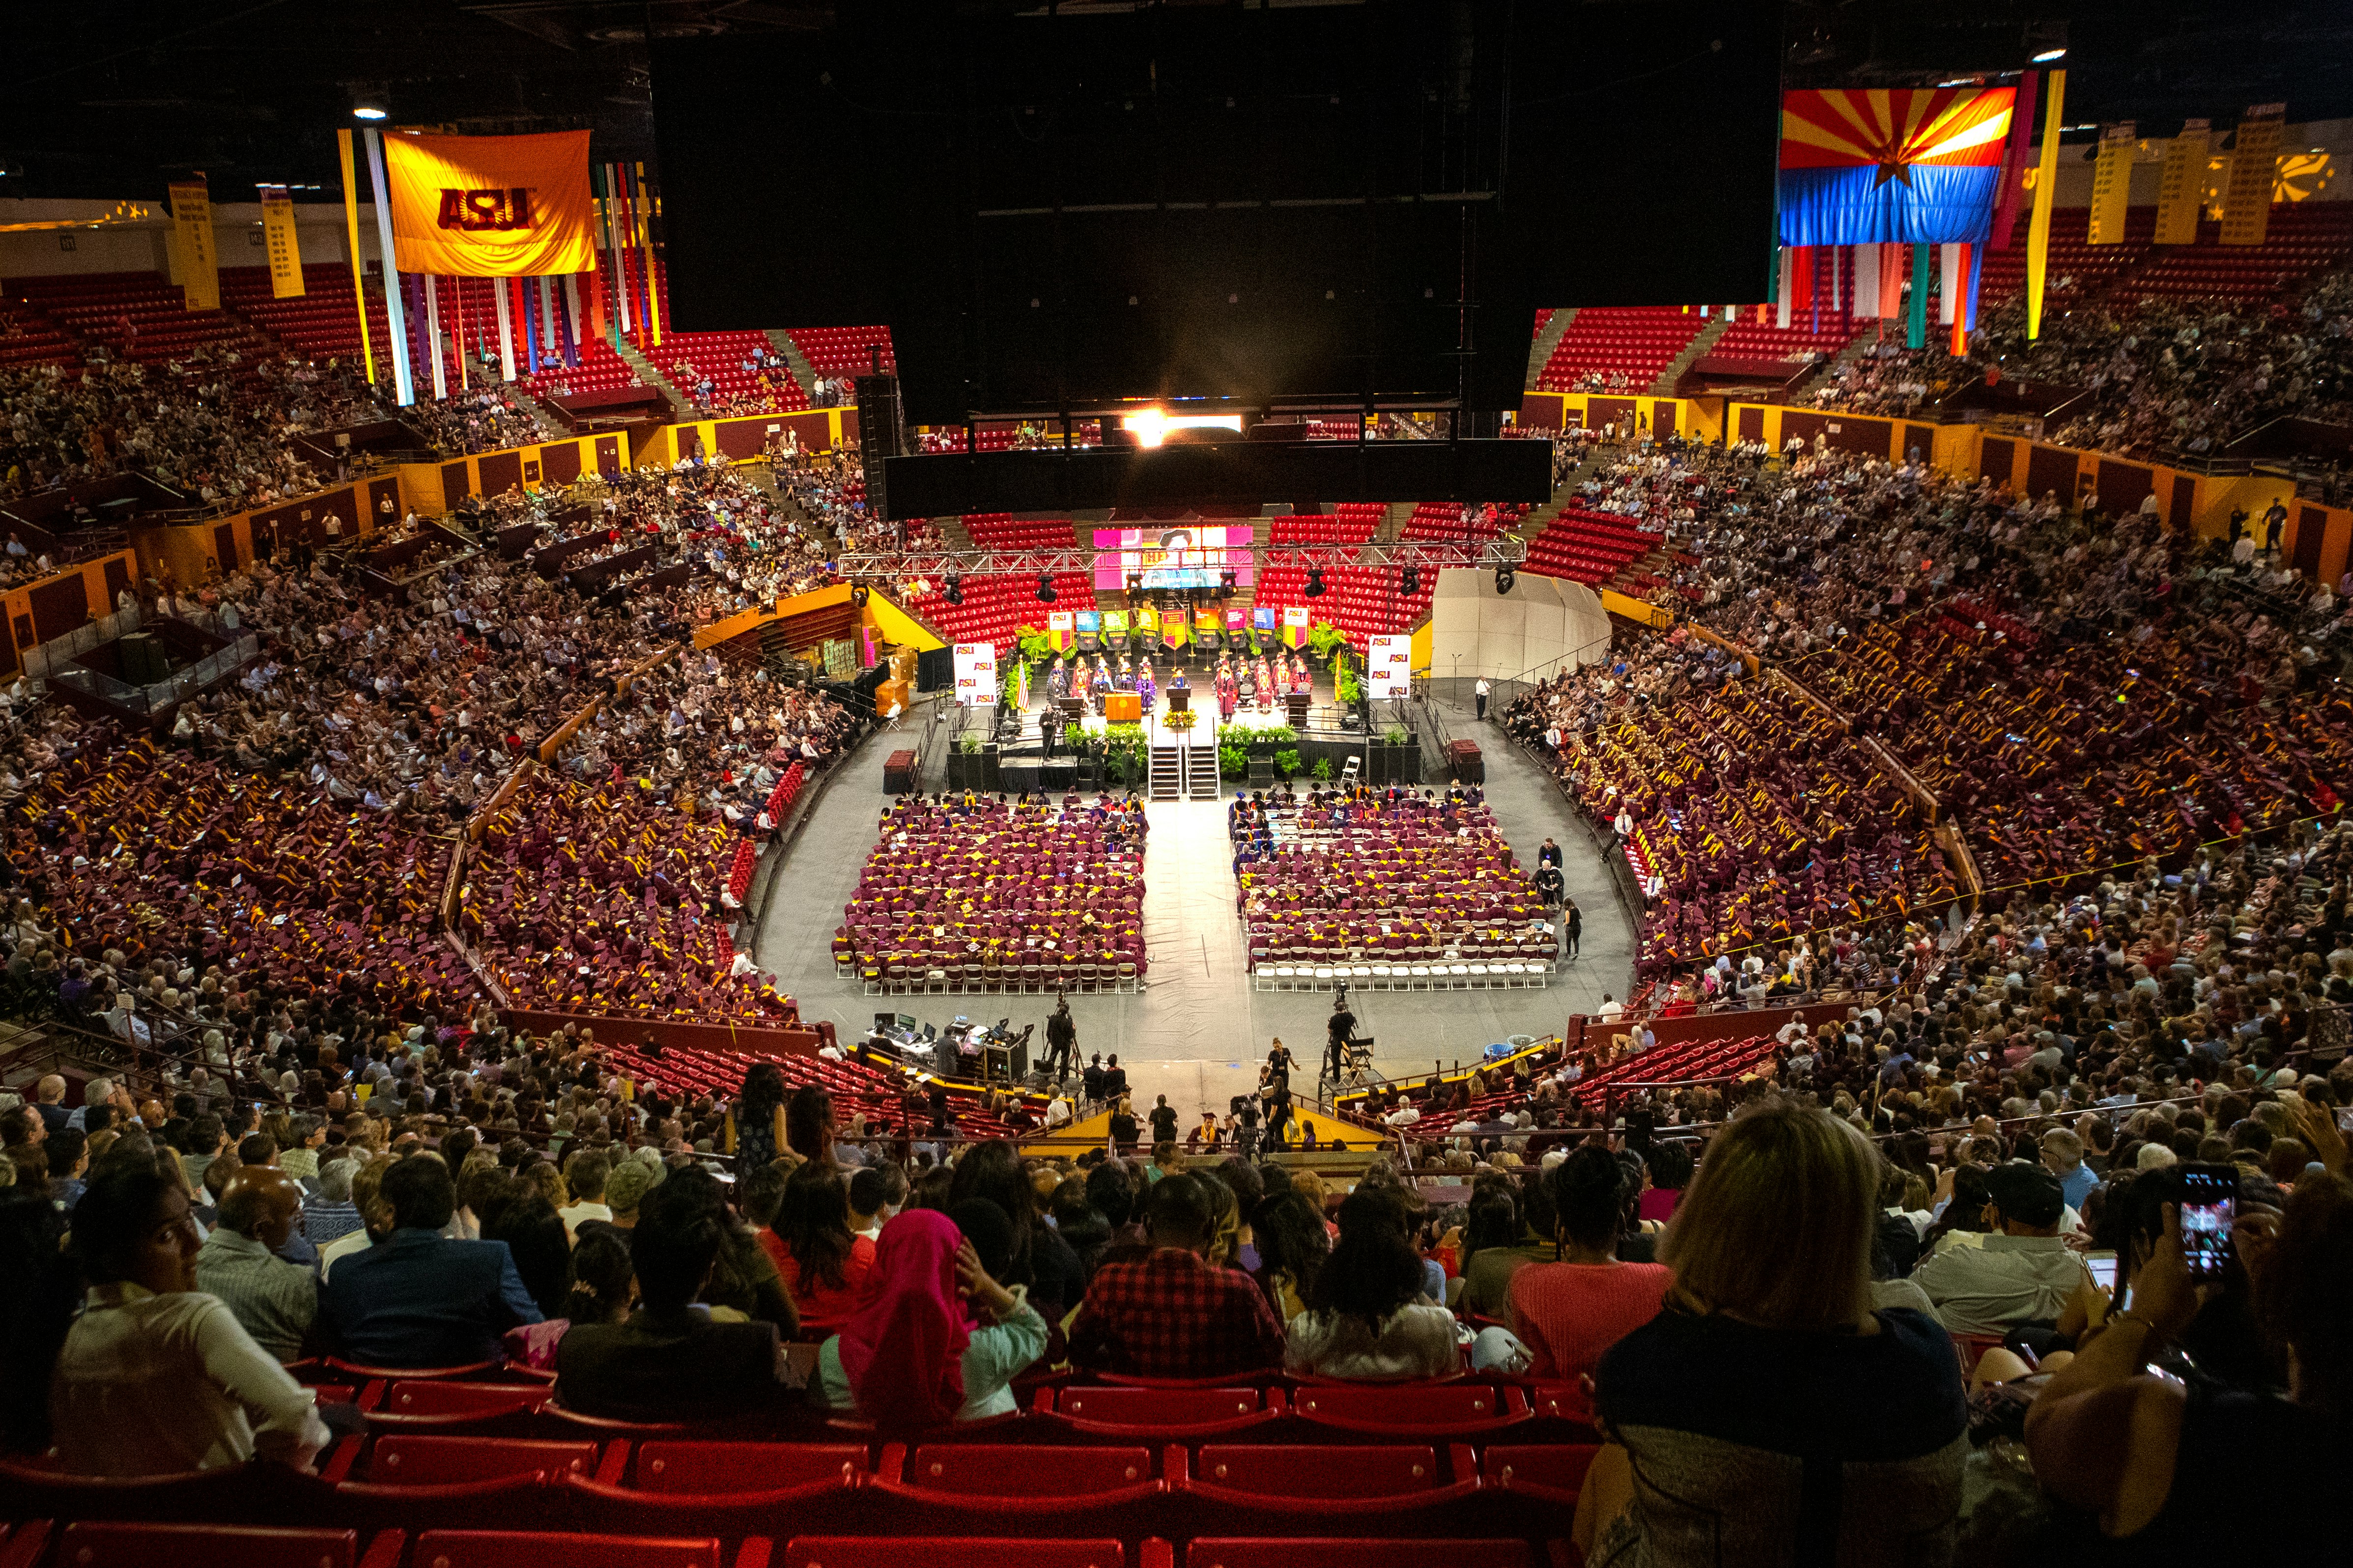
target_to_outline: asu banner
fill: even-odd
[[[2014,88],[1981,89],[1789,90],[1785,92],[1779,163],[1780,239],[1784,246],[1984,243],[1989,237],[2002,160],[2016,100]]]
[[[586,131],[497,137],[388,134],[384,136],[396,268],[403,272],[479,277],[564,275],[591,270],[596,265],[594,210],[588,183],[589,132]]]
[[[185,308],[189,310],[216,310],[220,308],[216,257],[207,184],[201,180],[191,183],[173,183],[168,189],[183,278]]]
[[[274,300],[304,296],[305,287],[299,249],[295,215],[289,190],[283,186],[264,186],[260,192],[267,257]]]

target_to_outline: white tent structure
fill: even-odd
[[[1610,624],[1598,594],[1588,585],[1566,579],[1519,572],[1509,594],[1496,594],[1493,573],[1482,569],[1453,568],[1441,571],[1432,602],[1431,676],[1439,679],[1485,678],[1493,680],[1525,676],[1535,679],[1606,657],[1611,635]]]

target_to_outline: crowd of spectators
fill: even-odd
[[[447,458],[502,450],[540,442],[546,436],[540,421],[525,404],[522,395],[501,384],[495,383],[465,389],[454,389],[443,398],[420,397],[410,406],[391,412],[423,437],[427,445]]]

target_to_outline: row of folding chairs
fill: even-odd
[[[1551,964],[1537,963],[1481,961],[1407,964],[1313,965],[1273,963],[1259,965],[1252,973],[1257,991],[1330,991],[1344,983],[1353,990],[1399,991],[1474,990],[1547,986]]]
[[[778,1548],[773,1536],[746,1536],[729,1556],[720,1537],[649,1537],[519,1531],[379,1531],[365,1538],[351,1528],[289,1529],[137,1521],[42,1521],[25,1522],[0,1537],[0,1568],[934,1568],[944,1560],[965,1568],[1425,1568],[1434,1561],[1450,1568],[1530,1568],[1556,1555],[1518,1539],[1482,1538],[1381,1542],[1353,1538],[1199,1536],[1185,1541],[972,1536],[797,1535]]]
[[[975,964],[922,969],[901,965],[885,966],[869,960],[855,969],[866,995],[960,994],[994,994],[1047,993],[1067,990],[1082,994],[1125,994],[1139,990],[1138,966],[1133,963],[1007,966]],[[848,978],[852,972],[849,966],[837,965],[837,973]]]

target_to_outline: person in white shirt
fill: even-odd
[[[896,1164],[860,1167],[851,1176],[848,1190],[852,1236],[877,1239],[883,1226],[902,1210],[910,1192],[902,1171]]]
[[[332,1439],[315,1409],[314,1395],[257,1344],[223,1301],[196,1289],[195,1266],[202,1240],[184,1190],[148,1163],[111,1167],[91,1183],[74,1212],[73,1251],[90,1284],[85,1310],[66,1335],[49,1386],[53,1435],[59,1468],[75,1475],[156,1476],[237,1465],[258,1458],[305,1469]]]
[[[583,1149],[573,1153],[564,1165],[564,1177],[574,1202],[557,1210],[569,1236],[575,1235],[578,1225],[589,1221],[612,1221],[613,1210],[603,1201],[610,1166],[608,1157],[600,1151]]]
[[[1606,992],[1596,1016],[1604,1023],[1612,1023],[1618,1020],[1625,1011],[1624,1005],[1617,1001]]]
[[[1484,678],[1481,678],[1474,683],[1474,699],[1477,720],[1483,721],[1486,717],[1491,692],[1490,683]]]

